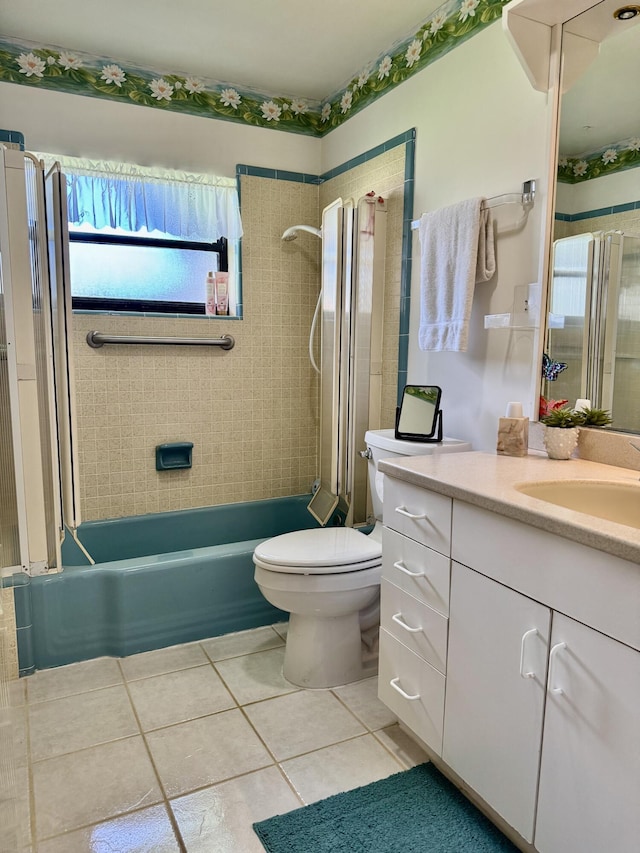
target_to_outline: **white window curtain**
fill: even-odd
[[[242,227],[235,179],[215,176],[144,167],[117,162],[88,160],[49,154],[38,154],[48,167],[58,161],[67,178],[68,190],[68,215],[70,224],[80,226],[87,223],[98,229],[109,227],[135,232],[145,228],[149,231],[157,230],[177,238],[208,242],[224,237],[231,241],[242,237]]]

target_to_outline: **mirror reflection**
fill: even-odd
[[[440,441],[442,437],[441,413],[440,408],[441,389],[437,386],[415,385],[405,385],[400,406],[397,413],[395,434],[397,438],[408,440],[423,441],[427,440]]]
[[[549,401],[565,400],[572,406],[578,398],[590,399],[594,407],[611,410],[614,429],[640,433],[640,90],[637,85],[640,73],[640,15],[624,22],[613,17],[620,4],[605,0],[563,26],[563,92],[560,112],[558,177],[548,319],[545,350],[548,357],[543,369],[542,396]]]

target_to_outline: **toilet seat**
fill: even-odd
[[[296,531],[271,538],[257,546],[254,553],[254,564],[266,570],[294,574],[334,574],[351,572],[378,567],[381,563],[381,543],[352,528],[337,527]]]

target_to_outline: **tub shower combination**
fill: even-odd
[[[272,536],[316,526],[307,510],[310,494],[291,497],[84,523],[76,531],[82,549],[68,531],[63,544],[63,572],[35,577],[14,588],[19,611],[30,615],[29,624],[19,629],[30,633],[21,637],[21,673],[103,656],[123,656],[285,620],[287,616],[263,599],[254,581],[253,551],[260,542]],[[82,550],[91,556],[93,565]]]

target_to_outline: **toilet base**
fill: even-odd
[[[290,614],[284,661],[284,677],[291,683],[304,688],[331,688],[357,681],[375,674],[375,665],[363,665],[363,658],[359,612],[326,618],[309,615]]]

